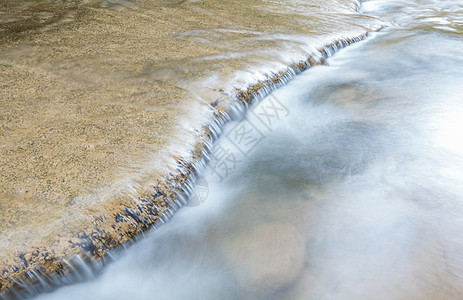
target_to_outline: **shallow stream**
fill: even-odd
[[[215,145],[211,162],[197,183],[197,194],[166,224],[150,232],[139,242],[114,256],[114,260],[96,278],[40,295],[37,299],[375,299],[461,299],[463,295],[463,71],[463,1],[439,0],[370,1],[363,4],[362,12],[388,21],[389,27],[361,42],[342,50],[328,60],[329,66],[317,66],[304,73],[251,108],[244,119],[227,124],[221,140]]]

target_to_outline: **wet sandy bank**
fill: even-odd
[[[233,101],[250,101],[254,92],[281,79],[289,66],[302,70],[318,62],[315,54],[326,45],[343,40],[350,42],[379,26],[378,21],[355,13],[355,3],[330,1],[324,3],[289,1],[235,1],[231,3],[216,1],[94,1],[75,3],[61,10],[58,17],[20,28],[21,18],[2,23],[3,37],[0,52],[0,289],[6,292],[17,278],[27,278],[27,271],[41,270],[46,274],[65,272],[62,259],[83,251],[95,258],[101,258],[105,252],[125,242],[157,222],[170,207],[168,199],[175,199],[175,193],[189,177],[194,162],[201,160],[204,142],[211,137],[207,124],[213,122]],[[21,9],[16,15],[24,15]]]

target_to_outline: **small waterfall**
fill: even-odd
[[[290,65],[286,71],[271,75],[266,79],[250,85],[247,89],[235,89],[236,102],[229,104],[226,112],[216,110],[215,118],[203,127],[203,139],[196,148],[200,149],[199,153],[191,153],[190,157],[178,161],[179,166],[176,173],[165,179],[174,192],[174,198],[164,198],[168,206],[166,211],[152,220],[141,218],[142,212],[146,212],[146,207],[153,208],[153,203],[139,203],[138,210],[126,208],[125,215],[120,215],[120,220],[131,223],[134,238],[125,244],[121,244],[112,250],[106,250],[101,260],[94,259],[91,254],[84,251],[80,254],[58,262],[58,272],[49,275],[44,268],[26,272],[21,278],[14,280],[12,285],[6,288],[2,299],[21,299],[33,296],[42,292],[47,292],[61,286],[92,279],[96,276],[107,263],[111,262],[116,255],[143,237],[144,231],[157,228],[171,219],[177,210],[186,205],[196,191],[195,182],[201,175],[210,159],[214,145],[221,135],[223,126],[229,122],[243,119],[248,110],[273,91],[285,85],[297,75],[313,66],[326,64],[326,60],[342,48],[365,39],[369,33],[365,33],[355,37],[335,40],[314,52],[304,60]],[[153,195],[154,199],[160,191],[156,191]]]

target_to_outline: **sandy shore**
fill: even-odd
[[[355,4],[347,1],[306,2],[290,1],[194,1],[144,0],[131,2],[121,1],[65,1],[59,5],[50,1],[37,1],[36,5],[24,6],[7,1],[1,6],[0,75],[0,291],[7,291],[16,279],[33,270],[41,270],[46,274],[63,272],[62,259],[83,251],[95,258],[100,258],[109,250],[131,239],[141,231],[150,228],[169,207],[167,199],[176,198],[174,191],[188,178],[193,162],[201,159],[201,150],[204,140],[210,138],[207,126],[230,102],[250,99],[251,93],[237,91],[255,91],[263,86],[256,82],[268,79],[278,80],[278,73],[297,63],[304,70],[313,51],[338,40],[354,38],[379,27],[378,22],[355,12]]]

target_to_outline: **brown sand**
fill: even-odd
[[[10,287],[14,278],[19,278],[27,271],[43,268],[46,273],[59,272],[63,267],[59,260],[84,251],[97,258],[110,249],[130,239],[141,230],[149,228],[168,207],[166,198],[173,198],[173,186],[164,179],[170,176],[181,184],[188,175],[176,171],[181,157],[188,160],[201,158],[191,154],[207,136],[207,130],[202,127],[212,118],[215,110],[209,103],[221,108],[238,98],[233,88],[243,77],[243,71],[262,68],[276,62],[282,67],[290,64],[281,54],[298,55],[302,61],[309,56],[308,42],[321,45],[335,39],[353,37],[377,28],[376,21],[356,13],[352,3],[335,1],[274,1],[270,0],[206,1],[143,0],[137,1],[45,1],[26,2],[9,0],[0,5],[0,291]]]

